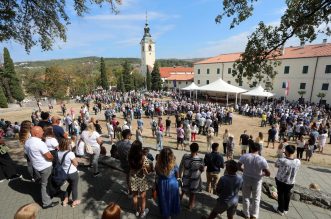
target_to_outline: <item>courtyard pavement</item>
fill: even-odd
[[[101,176],[94,178],[89,170],[85,167],[80,167],[79,194],[82,204],[75,208],[58,206],[45,210],[40,210],[38,218],[43,219],[62,219],[77,218],[94,219],[101,218],[102,212],[107,205],[107,203],[114,202],[120,205],[122,209],[122,218],[136,218],[133,211],[132,202],[123,191],[126,190],[125,176],[123,172],[111,168],[106,164],[100,164]],[[16,211],[19,207],[28,203],[35,202],[40,203],[40,185],[26,180],[27,174],[25,161],[18,152],[11,155],[17,161],[18,167],[18,171],[23,174],[24,179],[13,181],[0,183],[0,219],[12,219]],[[273,212],[272,205],[277,202],[269,198],[263,193],[260,206],[260,219],[286,218],[297,219],[327,219],[331,218],[331,211],[314,206],[295,201],[291,201],[290,206],[290,210],[287,216],[283,217]],[[313,166],[302,166],[298,174],[296,183],[306,187],[313,182],[319,184],[322,191],[329,192],[331,188],[331,173],[330,169]],[[176,218],[184,218],[197,219],[208,215],[216,202],[216,196],[203,192],[197,196],[196,208],[191,211],[187,209],[188,203],[187,197],[182,201],[181,212]],[[147,218],[153,219],[160,218],[158,208],[150,199],[151,195],[149,191],[147,206],[150,210]],[[174,150],[178,163],[185,152]],[[268,161],[272,172],[271,178],[275,176],[276,170],[272,161]],[[240,211],[242,207],[240,203],[235,218],[242,218]],[[206,182],[205,174],[202,174],[203,182]],[[110,145],[106,145],[107,151],[109,154]],[[226,218],[226,214],[222,214],[219,218]],[[155,155],[156,151],[151,150],[151,154]],[[52,200],[59,200],[57,197]],[[67,185],[63,185],[64,190]]]

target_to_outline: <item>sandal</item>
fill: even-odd
[[[80,200],[77,200],[73,201],[73,202],[71,206],[73,208],[77,207],[81,202]]]

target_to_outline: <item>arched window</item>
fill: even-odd
[[[150,52],[151,50],[152,52],[152,46],[150,44],[148,48]]]

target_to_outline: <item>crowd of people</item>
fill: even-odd
[[[2,118],[0,122],[1,137],[14,137],[18,135],[19,140],[24,149],[31,181],[40,182],[41,188],[42,205],[44,209],[56,206],[60,203],[52,201],[51,197],[60,196],[63,206],[70,205],[74,208],[81,203],[77,190],[79,181],[78,160],[82,157],[88,157],[93,177],[98,177],[100,173],[98,166],[99,156],[107,153],[104,146],[102,135],[106,136],[111,145],[111,156],[117,159],[126,176],[127,195],[133,202],[136,217],[144,218],[149,212],[146,202],[147,191],[151,190],[163,218],[172,218],[181,212],[181,201],[185,195],[189,198],[188,209],[194,209],[196,196],[202,191],[201,173],[206,172],[207,184],[206,191],[220,196],[208,218],[213,218],[226,211],[228,218],[233,218],[239,201],[238,191],[242,189],[243,203],[242,215],[246,218],[259,218],[262,178],[270,175],[269,166],[263,155],[263,148],[277,145],[275,153],[277,157],[276,166],[278,170],[275,178],[278,192],[278,205],[273,208],[281,215],[288,213],[291,190],[295,182],[295,177],[305,150],[307,162],[315,152],[322,153],[331,130],[329,122],[331,113],[327,108],[312,104],[302,104],[275,100],[228,107],[215,103],[194,101],[182,95],[170,94],[171,98],[161,99],[162,93],[142,93],[133,91],[127,93],[99,91],[93,94],[75,99],[82,104],[79,113],[72,108],[68,110],[65,104],[61,105],[62,118],[57,115],[51,116],[49,112],[37,111],[33,112],[30,120],[12,124]],[[243,130],[237,141],[240,146],[239,161],[234,161],[234,153],[236,145],[235,137],[226,127],[222,137],[223,153],[220,153],[220,144],[216,138],[219,134],[220,125],[232,125],[234,112],[244,115],[261,118],[261,127],[271,125],[266,140],[262,132],[249,134],[249,130]],[[10,165],[2,164],[11,159],[7,151],[1,148],[0,152],[0,177],[10,179],[19,178],[12,160]],[[149,149],[144,146],[144,129],[151,129],[155,144],[155,150],[159,152],[155,158],[149,153]],[[62,167],[68,185],[66,191],[62,191],[53,173]],[[163,137],[176,133],[176,148],[172,149],[164,145]],[[94,114],[104,113],[107,131],[103,131],[100,122],[89,113],[93,110]],[[174,150],[189,150],[180,160],[177,166]],[[113,203],[101,218],[106,218],[107,212],[118,212],[119,207]],[[205,144],[196,141],[197,135],[205,136]],[[199,153],[203,147],[207,149],[204,159]],[[150,123],[144,124],[143,116],[147,117]],[[137,129],[133,130],[133,121],[137,122]],[[135,140],[131,137],[135,131]],[[291,137],[295,144],[290,144]],[[225,173],[220,177],[223,168]],[[175,121],[172,126],[173,116]],[[244,172],[238,175],[238,171]]]

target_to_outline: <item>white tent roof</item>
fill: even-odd
[[[247,91],[247,90],[237,87],[233,85],[229,84],[221,79],[219,79],[207,85],[199,87],[199,89],[197,90],[206,91],[220,92],[227,93],[242,93]]]
[[[199,88],[193,81],[190,85],[184,88],[181,89],[184,90],[189,90],[187,91],[194,90],[198,90]]]
[[[243,95],[252,96],[268,97],[271,97],[275,95],[271,93],[264,90],[264,88],[260,85],[256,87],[249,91],[245,93],[243,93]]]

